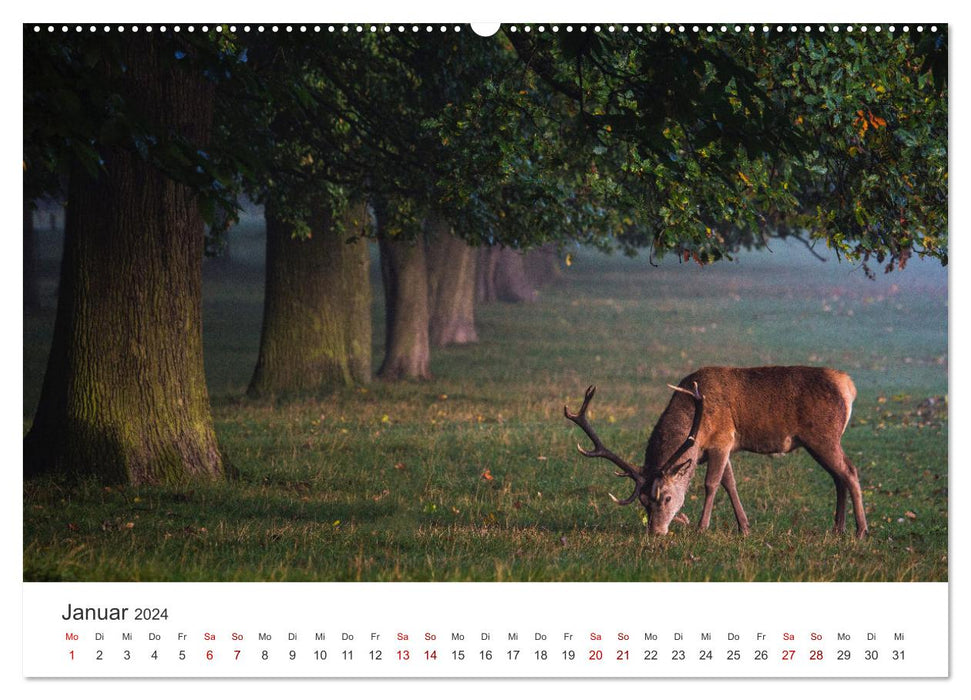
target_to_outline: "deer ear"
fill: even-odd
[[[686,471],[692,464],[692,459],[686,459],[681,462],[675,464],[669,469],[668,474],[669,477],[675,477],[680,475]]]

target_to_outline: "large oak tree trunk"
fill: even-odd
[[[204,231],[195,196],[188,188],[175,183],[131,151],[113,148],[103,152],[103,171],[95,178],[75,166],[70,178],[64,250],[54,335],[39,406],[24,446],[24,476],[46,472],[95,476],[107,482],[179,484],[192,480],[222,477],[226,472],[214,433],[203,369],[201,298]],[[153,39],[132,37],[123,55],[131,99],[161,122],[203,145],[208,136],[213,106],[212,86],[199,76],[174,68]]]
[[[478,341],[475,323],[476,269],[477,251],[453,234],[447,223],[439,219],[430,219],[426,225],[430,317],[429,334],[431,344],[435,347],[473,343]]]
[[[385,299],[386,314],[385,355],[379,374],[382,379],[392,381],[402,379],[431,379],[430,365],[428,287],[425,247],[421,241],[402,241],[379,235],[382,277]]]
[[[367,215],[365,205],[355,205],[346,212],[342,228],[333,226],[326,206],[315,211],[309,239],[293,238],[293,226],[280,218],[273,203],[268,201],[266,209],[267,249],[263,328],[258,359],[249,390],[251,396],[279,395],[369,382],[371,377],[371,296],[368,272],[369,258],[366,240],[362,236],[349,244],[344,241],[363,230]]]

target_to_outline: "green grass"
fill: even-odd
[[[256,358],[262,303],[258,235],[252,230],[241,237],[231,264],[207,266],[205,317],[206,362],[218,438],[241,477],[232,483],[181,490],[33,482],[24,487],[24,575],[26,580],[811,580],[947,580],[947,273],[935,264],[914,262],[904,271],[870,281],[849,264],[819,263],[797,246],[703,269],[670,261],[654,269],[648,262],[579,252],[572,267],[532,305],[481,307],[479,313],[480,344],[434,352],[432,382],[373,385],[284,402],[255,402],[242,397]],[[573,448],[581,433],[561,416],[564,403],[577,407],[588,383],[599,385],[590,417],[611,449],[639,462],[649,431],[671,392],[665,387],[699,366],[714,363],[744,365],[800,363],[835,366],[851,373],[860,392],[843,444],[860,470],[871,536],[863,542],[830,533],[835,497],[832,480],[802,451],[780,459],[742,453],[733,458],[740,495],[752,524],[751,535],[739,538],[725,492],[718,494],[710,532],[675,525],[668,538],[646,537],[640,509],[612,505],[606,492],[626,495],[630,482],[617,480],[605,460],[585,460]],[[25,318],[24,417],[26,429],[38,397],[54,314]],[[700,514],[704,481],[697,473],[685,509],[694,522]],[[382,307],[375,288],[375,363],[381,357]]]

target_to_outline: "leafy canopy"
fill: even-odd
[[[424,34],[369,32],[234,34],[225,26],[205,33],[37,35],[25,26],[24,159],[28,197],[55,191],[72,161],[96,177],[106,148],[128,148],[197,192],[211,221],[228,221],[241,193],[273,202],[304,233],[322,201],[337,212],[353,198],[381,202],[391,235],[415,237],[428,213],[445,216],[468,241],[526,247],[551,241],[584,241],[607,249],[671,251],[704,264],[786,235],[824,243],[844,257],[902,266],[913,252],[947,261],[947,32],[916,34],[597,32],[516,32],[511,27],[487,40],[467,31]],[[213,83],[216,100],[214,137],[206,148],[161,127],[130,98],[121,49],[129,42],[157,42],[168,69],[194,71]]]

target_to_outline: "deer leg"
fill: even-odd
[[[830,473],[836,485],[837,499],[834,521],[834,532],[841,533],[845,531],[845,524],[846,496],[848,492],[853,502],[853,507],[856,524],[856,537],[863,538],[868,531],[857,469],[853,465],[847,457],[841,446],[837,442],[831,447],[806,446],[811,455],[826,471]]]
[[[834,532],[841,534],[845,532],[845,524],[846,504],[847,488],[840,476],[835,473],[831,473],[835,484],[837,497],[836,502],[836,508],[834,522]]]
[[[854,513],[857,529],[856,536],[861,539],[868,533],[868,529],[862,497],[862,490],[860,485],[858,471],[846,455],[844,451],[840,447],[840,451],[848,476],[848,483],[851,496],[853,500]]]
[[[734,511],[738,526],[739,532],[743,535],[747,535],[749,531],[749,523],[738,495],[732,467],[730,460],[727,463],[722,477],[721,484],[728,493]]]
[[[721,483],[729,460],[729,450],[708,449],[708,466],[705,478],[705,499],[702,514],[698,525],[699,531],[708,529],[713,508],[714,498]]]

